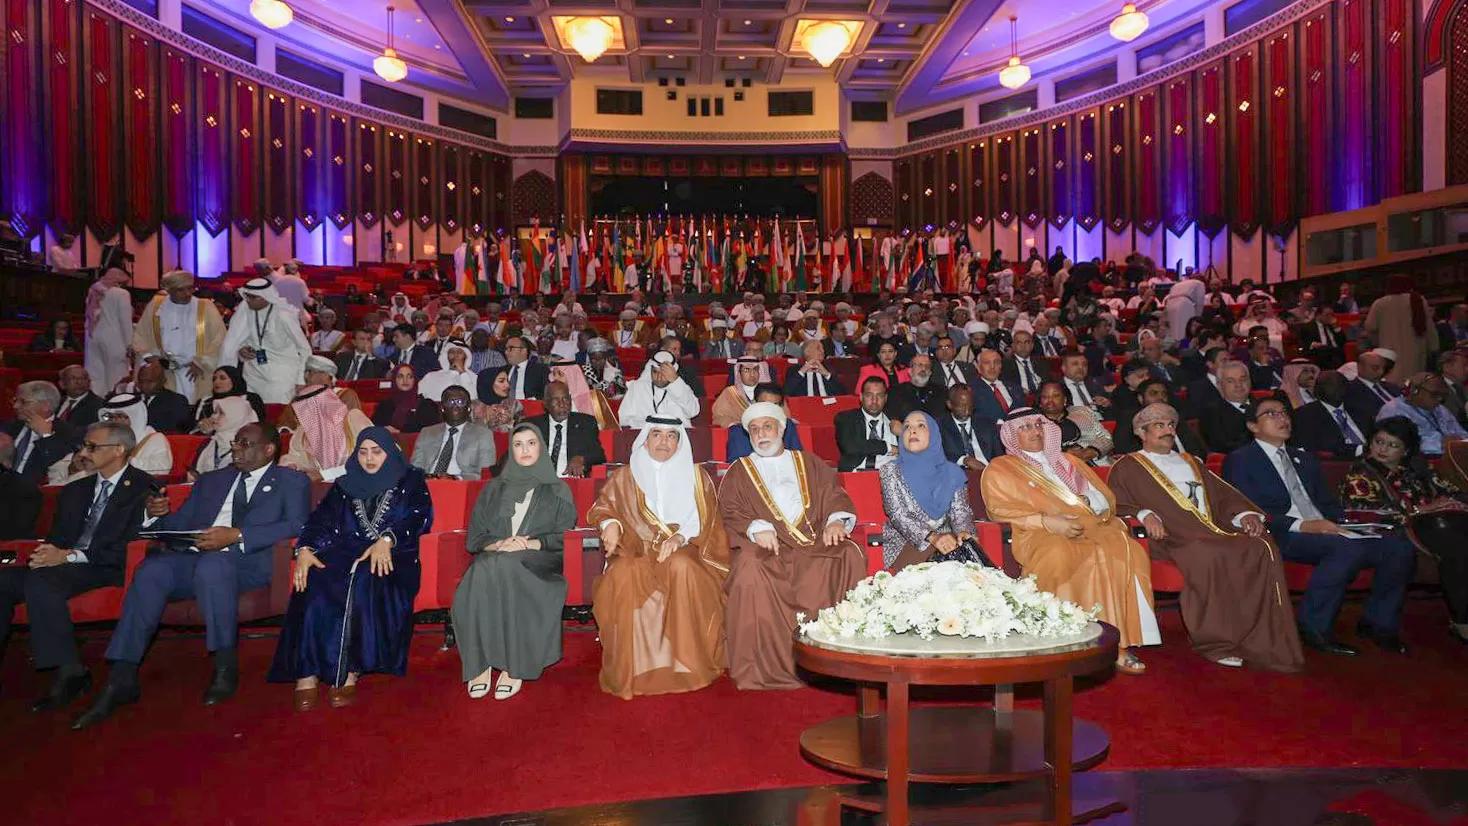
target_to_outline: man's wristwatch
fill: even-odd
[[[76,564],[80,559],[78,552],[73,550],[68,552],[65,558],[66,562]]]

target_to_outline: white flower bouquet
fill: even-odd
[[[999,570],[970,562],[945,561],[912,565],[895,574],[883,570],[859,582],[839,604],[821,610],[815,619],[807,623],[803,614],[798,617],[803,632],[823,631],[844,638],[882,639],[896,634],[912,634],[927,640],[936,635],[959,637],[981,637],[990,643],[1016,633],[1048,638],[1079,634],[1099,614],[1099,606],[1088,611],[1037,587],[1033,576],[1015,580]]]

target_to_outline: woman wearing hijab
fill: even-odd
[[[474,418],[494,430],[501,432],[507,432],[521,416],[524,411],[520,401],[512,397],[508,367],[500,367],[492,374],[489,398],[474,402]]]
[[[481,490],[471,516],[465,548],[476,557],[457,587],[451,610],[462,663],[462,673],[470,698],[480,699],[492,693],[497,701],[511,698],[521,690],[524,680],[532,680],[561,658],[561,613],[568,587],[562,573],[563,533],[576,524],[576,509],[567,485],[556,476],[538,428],[523,422],[511,434],[509,457],[499,474]]]
[[[925,412],[918,410],[911,413],[903,420],[898,459],[879,468],[880,484],[887,521],[882,536],[884,566],[893,573],[910,565],[945,558],[974,534],[974,516],[970,505],[966,472],[945,456],[937,421]]]
[[[412,608],[419,586],[419,538],[433,522],[432,506],[424,474],[408,464],[390,433],[379,427],[368,428],[360,434],[346,469],[309,518],[296,543],[292,596],[268,678],[273,682],[295,682],[294,708],[307,712],[317,705],[319,682],[327,682],[329,704],[337,709],[354,702],[358,678],[365,673],[405,674],[412,633]]]
[[[1101,606],[1100,619],[1117,627],[1120,634],[1117,670],[1132,675],[1144,674],[1145,666],[1131,649],[1161,642],[1153,607],[1149,557],[1116,514],[1115,496],[1081,458],[1061,451],[1060,428],[1037,410],[1018,407],[1007,415],[999,432],[1008,454],[992,459],[981,478],[982,495],[991,519],[1010,523],[1013,531],[1013,554],[1027,575],[1034,575],[1040,588],[1085,607]]]
[[[610,561],[595,587],[593,607],[603,650],[600,684],[603,691],[625,699],[640,695],[693,691],[712,683],[725,668],[724,605],[723,585],[729,569],[729,543],[719,511],[716,486],[704,470],[695,466],[682,419],[652,416],[632,446],[630,464],[613,472],[588,514],[587,521],[600,529],[602,548]]]
[[[212,438],[202,446],[189,471],[189,480],[193,481],[203,474],[228,466],[232,461],[232,442],[238,430],[247,424],[257,422],[258,418],[246,399],[240,395],[218,399],[214,404],[212,416],[206,421]]]
[[[212,394],[200,400],[195,409],[195,432],[209,435],[213,429],[205,429],[206,421],[213,415],[214,403],[219,399],[235,397],[244,398],[255,413],[256,421],[264,422],[266,418],[264,403],[256,393],[249,391],[241,370],[238,366],[231,365],[215,368],[211,378],[211,386]]]
[[[438,405],[419,394],[419,382],[410,365],[404,364],[395,368],[392,375],[393,388],[390,393],[379,401],[372,416],[373,424],[384,428],[393,433],[417,433],[424,428],[438,423],[441,419]]]
[[[467,344],[461,340],[451,340],[443,348],[439,356],[440,369],[429,372],[423,376],[418,385],[418,393],[424,398],[436,403],[441,399],[443,391],[451,386],[460,386],[467,390],[472,398],[477,391],[477,375],[468,369],[471,353]]]

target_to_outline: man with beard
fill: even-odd
[[[664,349],[653,354],[644,377],[631,381],[618,413],[620,426],[641,428],[647,416],[651,415],[680,417],[691,422],[698,414],[701,405],[695,393],[679,375],[677,357]]]
[[[923,352],[914,356],[909,364],[909,381],[900,384],[891,391],[885,411],[890,419],[901,422],[913,410],[920,409],[937,418],[943,414],[947,390],[934,376],[931,357]]]

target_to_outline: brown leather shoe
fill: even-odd
[[[304,689],[298,688],[294,690],[293,697],[293,701],[294,709],[298,712],[308,712],[314,709],[318,705],[319,690],[319,686],[314,686],[308,689]]]
[[[357,685],[355,684],[338,687],[333,686],[328,689],[328,703],[333,708],[343,708],[352,705],[355,699]]]

